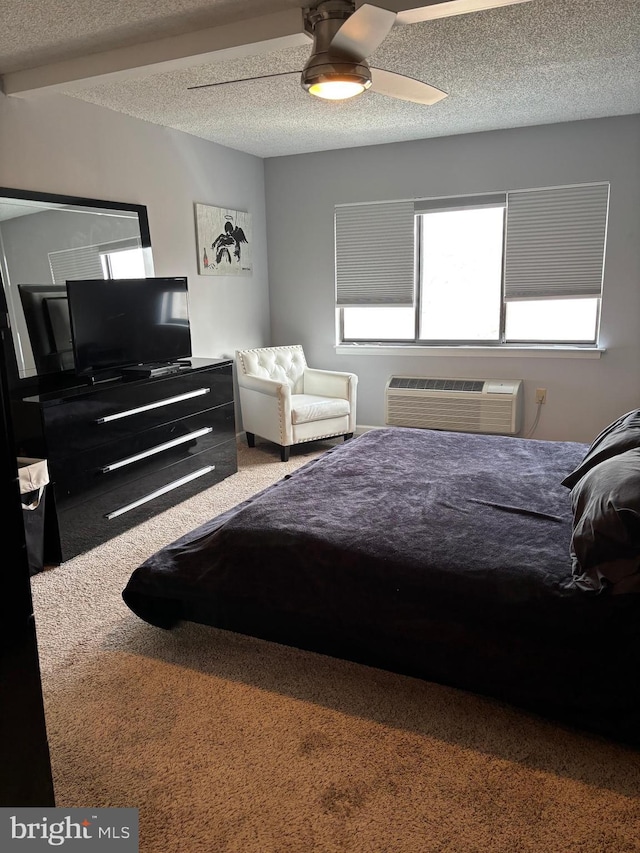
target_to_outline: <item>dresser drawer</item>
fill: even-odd
[[[204,410],[233,401],[231,367],[227,366],[207,371],[200,371],[144,381],[121,382],[100,391],[93,390],[42,407],[43,427],[47,445],[47,458],[51,460],[62,455],[74,454],[116,441],[124,441],[139,433]]]
[[[82,506],[58,508],[58,519],[62,557],[63,561],[98,545],[209,487],[237,471],[236,439],[234,439],[155,471],[132,482],[120,485],[108,492],[84,500]]]
[[[99,494],[136,480],[157,469],[162,469],[228,441],[235,440],[234,408],[232,403],[184,418],[126,438],[122,441],[110,443],[75,455],[49,461],[49,471],[59,509],[76,505]]]

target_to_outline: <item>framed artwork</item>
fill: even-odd
[[[195,208],[199,275],[252,275],[252,237],[251,214],[244,212],[196,203]]]

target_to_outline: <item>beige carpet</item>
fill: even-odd
[[[298,450],[287,464],[280,463],[276,448],[261,444],[252,452],[240,443],[240,471],[223,483],[96,549],[32,579],[57,805],[140,808],[141,853],[339,853],[629,853],[640,850],[640,754],[591,736],[564,729],[493,701],[448,688],[190,623],[166,633],[139,620],[123,603],[120,594],[132,570],[152,551],[277,479],[331,444],[325,443]]]

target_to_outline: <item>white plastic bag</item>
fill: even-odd
[[[49,481],[47,461],[41,459],[26,457],[17,457],[18,469],[18,473],[20,492],[24,499],[21,506],[25,510],[33,510],[38,508],[45,488]],[[26,504],[24,500],[28,501]]]

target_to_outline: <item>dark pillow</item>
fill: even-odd
[[[627,593],[640,593],[640,449],[632,449],[599,463],[583,476],[571,492],[574,523],[571,544],[572,575],[577,586],[586,591],[601,592],[608,589],[612,594]]]
[[[572,489],[580,479],[594,466],[607,459],[631,449],[640,447],[640,409],[635,409],[622,416],[608,426],[596,437],[579,466],[562,481],[562,485]]]

